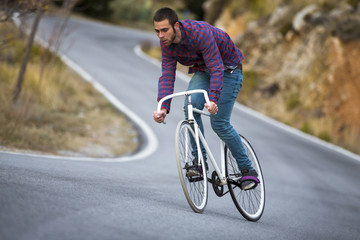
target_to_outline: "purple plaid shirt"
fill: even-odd
[[[234,68],[242,62],[244,57],[240,51],[229,37],[228,34],[221,30],[212,26],[206,22],[190,20],[184,20],[179,22],[181,34],[181,40],[180,44],[172,44],[169,46],[165,46],[160,42],[162,53],[162,75],[159,79],[158,88],[158,101],[162,98],[173,93],[176,67],[177,61],[186,66],[190,66],[189,73],[193,73],[199,71],[209,70],[211,77],[210,81],[209,96],[210,101],[217,102],[222,91],[224,67]],[[170,107],[171,99],[164,102],[162,107],[170,111]]]

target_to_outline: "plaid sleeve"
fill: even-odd
[[[175,57],[172,57],[168,54],[166,49],[162,45],[162,75],[159,79],[158,86],[158,94],[157,101],[159,101],[164,97],[173,93],[174,89],[176,66],[177,61]],[[170,109],[171,99],[169,99],[162,104],[162,108],[165,108],[170,113]]]
[[[217,103],[221,93],[223,84],[224,65],[222,59],[220,52],[217,45],[212,30],[207,27],[205,27],[199,30],[198,39],[200,43],[199,46],[201,46],[201,50],[203,57],[205,63],[210,72],[211,77],[210,80],[209,97],[210,101]]]

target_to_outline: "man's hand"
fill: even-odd
[[[153,116],[155,122],[162,123],[164,120],[167,114],[167,110],[165,109],[161,109],[160,112],[154,111]]]
[[[210,102],[210,104],[205,103],[205,108],[212,114],[216,114],[218,110],[217,104],[213,102]]]

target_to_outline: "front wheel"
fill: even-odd
[[[241,177],[241,173],[238,167],[236,160],[232,155],[229,149],[225,145],[225,167],[226,175],[228,178],[228,186],[232,199],[238,210],[242,215],[245,218],[250,221],[256,221],[260,219],[263,213],[265,205],[265,188],[263,176],[260,165],[260,163],[256,155],[254,150],[248,141],[241,134],[240,136],[241,140],[246,151],[246,153],[251,162],[253,167],[257,171],[259,182],[255,188],[248,190],[242,190],[237,182]]]
[[[180,181],[186,198],[190,206],[194,212],[199,213],[203,212],[206,206],[208,197],[207,179],[206,170],[204,163],[204,160],[200,153],[200,158],[199,158],[192,153],[198,151],[193,151],[192,147],[195,140],[195,134],[192,126],[189,122],[184,120],[179,122],[176,130],[175,139],[176,155],[177,165]],[[199,171],[199,175],[195,175],[189,174],[189,169],[192,170],[195,165]],[[193,159],[201,159],[199,162],[195,160]]]

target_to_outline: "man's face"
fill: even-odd
[[[168,46],[172,44],[175,39],[176,35],[176,32],[174,28],[172,27],[167,19],[164,20],[159,22],[154,21],[154,27],[157,35],[161,42],[166,46]]]

